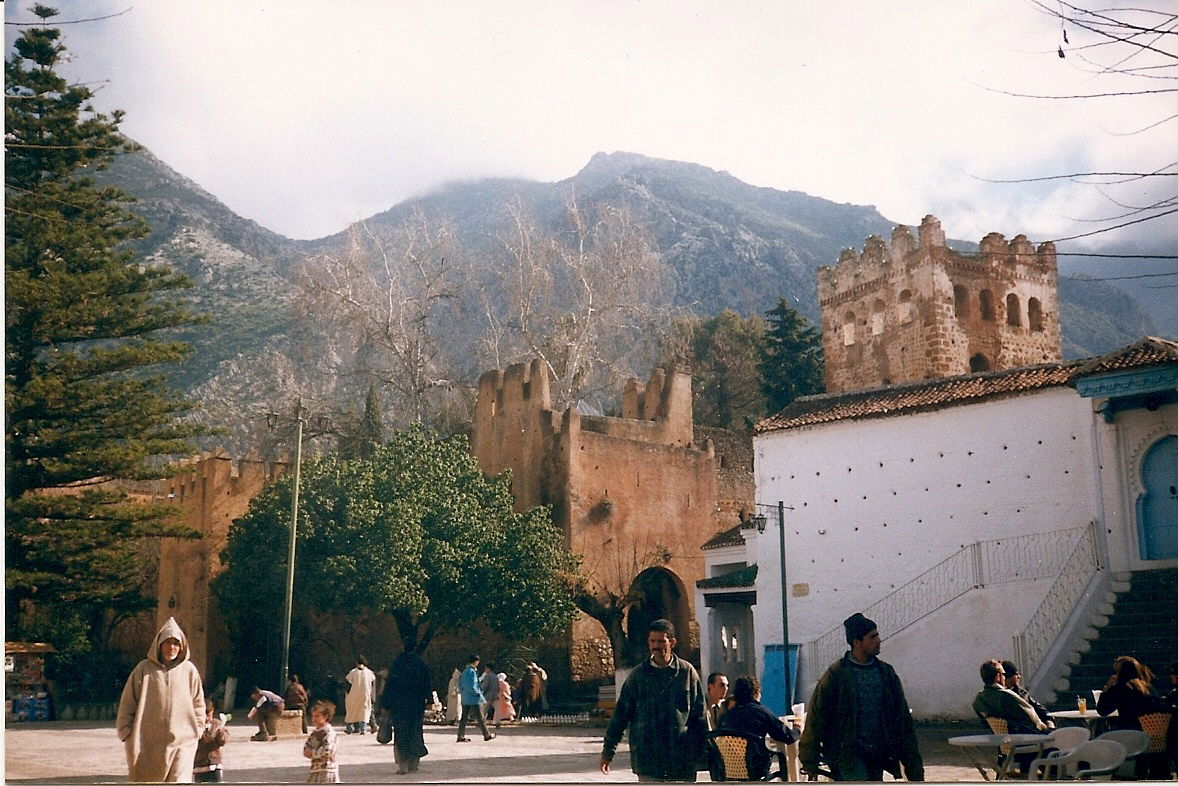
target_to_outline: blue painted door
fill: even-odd
[[[788,714],[794,701],[785,701],[785,668],[782,645],[778,644],[765,645],[764,662],[764,672],[761,680],[762,688],[761,703],[779,716]],[[789,660],[792,694],[797,696],[797,674],[798,644],[789,644]]]
[[[1148,451],[1142,464],[1141,473],[1145,491],[1138,500],[1138,530],[1142,558],[1147,560],[1178,558],[1178,437],[1171,435],[1156,442]]]

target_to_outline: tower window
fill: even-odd
[[[850,346],[855,344],[855,314],[852,312],[848,312],[844,319],[842,327],[843,339],[844,346]]]
[[[979,305],[981,318],[986,321],[995,321],[995,312],[993,294],[987,289],[983,289],[979,294]]]
[[[906,324],[912,321],[914,309],[911,299],[911,291],[906,289],[899,294],[899,301],[897,309],[897,315],[901,324]]]
[[[876,300],[873,305],[873,311],[871,319],[871,329],[872,335],[879,335],[883,333],[884,327],[884,305],[882,300]]]
[[[993,368],[990,361],[983,353],[979,353],[972,356],[969,361],[971,373],[978,372],[989,371]]]
[[[1041,304],[1039,299],[1033,297],[1028,299],[1028,319],[1030,331],[1040,332],[1044,330]]]
[[[961,285],[954,285],[954,300],[955,312],[958,320],[968,318],[969,314],[969,302],[968,293],[965,287]]]
[[[1011,293],[1006,296],[1006,322],[1008,326],[1020,326],[1021,322],[1020,305],[1018,295]]]

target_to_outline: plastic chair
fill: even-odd
[[[709,751],[709,771],[713,781],[751,781],[770,780],[781,775],[780,771],[770,774],[768,764],[765,772],[754,772],[750,769],[748,755],[751,746],[764,746],[764,739],[748,733],[727,729],[722,729],[708,733],[707,740]]]
[[[1050,779],[1066,779],[1070,778],[1100,780],[1111,780],[1113,773],[1125,762],[1126,750],[1119,742],[1098,739],[1084,742],[1069,751],[1056,751],[1036,759],[1031,763],[1029,771],[1039,780],[1047,779],[1050,768],[1055,768],[1055,775]]]
[[[1119,779],[1135,779],[1136,773],[1136,758],[1148,748],[1150,744],[1149,735],[1142,731],[1130,729],[1122,729],[1110,731],[1100,735],[1097,739],[1116,741],[1124,746],[1126,750],[1126,759],[1116,774]]]
[[[1069,750],[1090,739],[1090,730],[1086,727],[1062,727],[1054,730],[1048,735],[1053,741],[1052,747],[1056,748],[1061,751]]]

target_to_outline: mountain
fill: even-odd
[[[515,203],[539,225],[557,234],[568,231],[566,205],[571,195],[583,206],[624,205],[651,230],[655,246],[670,271],[669,298],[678,306],[704,316],[729,308],[746,315],[762,313],[784,295],[811,321],[819,322],[815,270],[834,263],[843,247],[860,247],[870,234],[888,237],[894,225],[873,207],[837,203],[798,192],[756,187],[704,166],[619,152],[596,154],[578,174],[553,184],[506,178],[449,184],[428,195],[396,205],[362,222],[364,233],[389,238],[421,213],[452,227],[458,246],[478,262],[482,287],[494,297],[503,285],[501,235]],[[298,315],[299,267],[317,258],[346,256],[351,238],[350,230],[315,240],[297,241],[283,237],[233,213],[211,195],[145,151],[118,157],[102,177],[138,199],[130,208],[146,218],[152,233],[135,247],[149,261],[164,262],[194,278],[193,305],[213,319],[185,335],[194,344],[193,358],[174,374],[174,383],[206,404],[201,417],[230,429],[230,447],[263,441],[265,412],[287,406],[294,395],[338,412],[361,402],[368,381],[347,377],[348,338],[309,327]],[[1122,290],[1100,280],[1062,279],[1061,312],[1066,358],[1097,355],[1158,332],[1141,306]],[[478,315],[457,305],[450,309],[452,328],[442,339],[467,376],[456,383],[469,386],[485,364],[473,354]],[[971,250],[977,243],[949,241],[956,249]]]

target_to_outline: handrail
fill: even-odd
[[[864,614],[875,621],[890,637],[968,592],[986,586],[1062,575],[1066,566],[1073,565],[1079,545],[1091,538],[1091,525],[977,542],[967,545],[863,610]],[[846,648],[844,628],[840,625],[812,641],[810,647],[817,668],[821,669],[841,656]],[[1024,673],[1031,670],[1023,664]]]
[[[1077,541],[1065,564],[1066,569],[1061,570],[1040,606],[1032,616],[1023,630],[1014,636],[1014,652],[1024,674],[1033,676],[1046,654],[1060,634],[1095,573],[1100,567],[1094,523],[1091,523]]]

